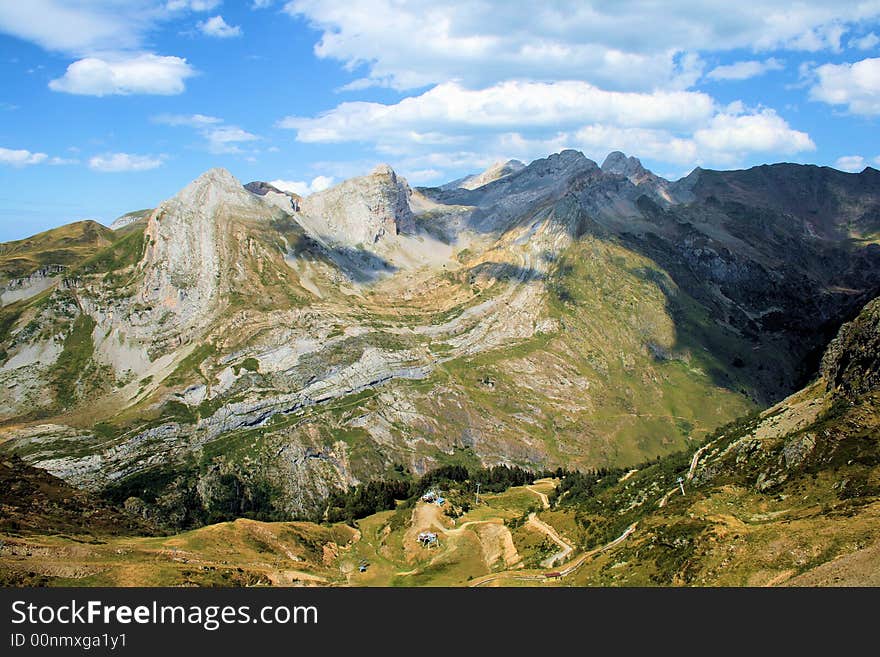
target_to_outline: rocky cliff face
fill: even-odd
[[[146,221],[152,213],[152,209],[129,212],[119,217],[110,224],[109,228],[114,231],[118,231],[131,225],[142,221]]]
[[[143,280],[136,301],[151,309],[158,322],[177,334],[197,325],[202,326],[211,319],[212,310],[220,302],[223,292],[228,293],[233,283],[231,276],[235,269],[239,254],[235,221],[257,222],[270,220],[279,213],[249,192],[226,169],[212,169],[198,178],[171,199],[161,204],[151,215],[145,229],[147,244],[142,262]]]
[[[245,189],[271,202],[287,212],[300,210],[302,197],[294,193],[280,190],[268,183],[260,181],[255,181],[244,185]]]
[[[320,237],[332,243],[350,246],[372,246],[384,238],[414,231],[414,221],[409,201],[412,192],[405,180],[401,178],[387,165],[379,165],[370,175],[351,179],[321,192],[311,194],[302,201],[301,212],[304,216],[303,223]]]
[[[821,371],[829,390],[837,394],[851,397],[868,393],[880,389],[880,297],[868,304],[856,319],[843,325],[837,336],[830,344],[823,357]]]

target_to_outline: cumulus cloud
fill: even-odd
[[[139,47],[144,34],[159,16],[155,3],[148,0],[132,0],[122,3],[89,3],[66,0],[26,0],[0,3],[0,31],[37,44],[49,50],[80,54],[100,50],[113,50]]]
[[[270,181],[269,184],[280,190],[294,193],[304,197],[310,194],[321,191],[330,187],[335,180],[331,177],[320,175],[313,178],[311,182],[299,181],[292,181],[280,179]]]
[[[238,144],[255,141],[261,138],[239,127],[230,125],[210,128],[203,133],[208,142],[208,147],[210,152],[217,154],[241,153],[242,152]]]
[[[865,158],[859,155],[850,155],[848,156],[840,156],[835,162],[834,167],[843,171],[852,172],[860,172],[865,168],[866,164]]]
[[[481,90],[469,90],[456,83],[445,84],[392,104],[349,102],[314,117],[287,117],[279,122],[279,127],[295,130],[298,141],[324,143],[363,142],[416,170],[441,170],[482,163],[488,158],[511,157],[529,159],[566,148],[577,148],[595,156],[602,156],[611,150],[622,150],[666,162],[691,165],[699,163],[731,164],[756,153],[791,155],[816,149],[808,134],[794,129],[771,108],[746,109],[740,102],[722,108],[706,94],[686,91],[641,93],[604,91],[581,81],[555,83],[506,82]]]
[[[285,5],[286,13],[305,19],[322,34],[315,48],[316,56],[343,61],[350,69],[366,71],[354,86],[382,85],[400,89],[414,89],[456,79],[469,86],[483,86],[505,79],[580,79],[609,88],[640,90],[688,86],[695,61],[689,54],[744,49],[767,52],[779,49],[810,51],[839,50],[842,35],[850,28],[880,16],[880,3],[835,3],[827,0],[765,0],[760,3],[731,3],[727,0],[685,0],[673,3],[647,3],[642,0],[620,0],[610,3],[569,0],[534,5],[524,12],[521,3],[475,3],[465,0],[437,3],[432,0],[414,0],[405,4],[387,0],[351,0],[343,4],[329,0],[292,0]]]
[[[28,0],[19,2],[0,2],[0,32],[34,43],[47,50],[63,53],[74,59],[63,76],[50,82],[50,88],[57,91],[98,96],[122,94],[178,94],[184,90],[184,81],[195,73],[184,58],[150,53],[144,46],[149,34],[158,26],[185,10],[204,11],[219,5],[219,0],[115,0],[98,2],[89,0]]]
[[[810,98],[820,101],[833,105],[844,105],[852,113],[862,115],[880,115],[880,58],[868,58],[854,63],[832,64],[825,64],[815,69],[816,83],[810,88]]]
[[[97,96],[142,94],[173,95],[182,93],[185,88],[185,80],[196,73],[184,58],[143,53],[134,55],[121,55],[106,58],[90,57],[78,60],[70,65],[63,76],[50,82],[49,87],[55,91],[81,95],[90,95]]]
[[[870,50],[876,47],[880,42],[880,37],[872,31],[862,37],[851,39],[848,44],[850,48],[855,48],[861,50]]]
[[[593,122],[605,122],[633,126],[672,126],[685,127],[705,120],[712,114],[714,102],[707,94],[681,91],[644,93],[606,91],[584,82],[570,81],[548,83],[509,81],[478,90],[469,90],[454,82],[439,85],[417,96],[408,97],[393,105],[371,102],[347,102],[314,118],[287,116],[279,122],[279,127],[297,130],[298,141],[309,142],[375,141],[388,143],[403,140],[425,144],[443,144],[456,139],[450,129],[504,129],[530,127],[555,128]]]
[[[706,74],[706,78],[714,80],[744,80],[763,75],[765,72],[783,70],[784,66],[782,62],[775,58],[771,58],[763,61],[753,60],[736,62],[728,65],[723,65],[716,67]]]
[[[0,164],[20,167],[38,164],[46,161],[48,157],[47,153],[33,152],[23,149],[9,149],[0,147]]]
[[[713,154],[716,160],[723,158],[731,161],[736,161],[748,153],[780,153],[788,155],[815,150],[815,145],[807,133],[791,129],[787,122],[772,109],[764,109],[754,113],[734,114],[721,112],[712,118],[708,126],[695,131],[693,139],[699,151],[708,154]]]
[[[705,126],[689,134],[659,128],[637,128],[598,124],[587,125],[571,132],[562,132],[543,138],[528,138],[517,132],[501,134],[488,144],[489,151],[500,157],[516,157],[527,160],[567,148],[580,149],[598,162],[610,151],[619,150],[647,158],[683,166],[704,165],[733,165],[754,154],[794,154],[815,149],[815,145],[807,133],[794,130],[771,109],[738,112],[734,109],[727,108],[707,121]]]
[[[222,16],[217,15],[199,23],[198,26],[202,33],[208,36],[219,38],[228,38],[241,36],[243,30],[238,26],[233,26],[226,23]]]
[[[122,172],[131,172],[151,170],[160,167],[163,163],[163,158],[146,155],[140,155],[124,153],[107,153],[96,155],[89,159],[88,163],[88,167],[96,171],[111,173]]]

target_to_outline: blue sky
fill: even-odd
[[[775,161],[809,162],[854,171],[880,164],[880,0],[843,3],[816,0],[733,3],[717,0],[587,2],[558,0],[540,3],[457,1],[325,0],[0,0],[0,242],[89,217],[107,224],[126,211],[155,206],[208,168],[223,165],[244,182],[264,179],[305,194],[387,162],[415,185],[442,183],[510,157],[526,161],[571,147],[600,162],[610,150],[624,150],[661,175],[676,178],[696,167],[737,168]]]

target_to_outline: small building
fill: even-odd
[[[435,501],[439,496],[438,491],[430,490],[423,494],[421,499],[426,502],[431,503]]]
[[[436,533],[426,531],[420,533],[417,538],[417,539],[423,546],[427,547],[437,545],[438,541],[438,538]]]

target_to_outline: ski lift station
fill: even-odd
[[[443,505],[446,499],[441,496],[441,491],[435,490],[430,490],[421,496],[422,501],[429,503],[435,503],[438,505]]]

